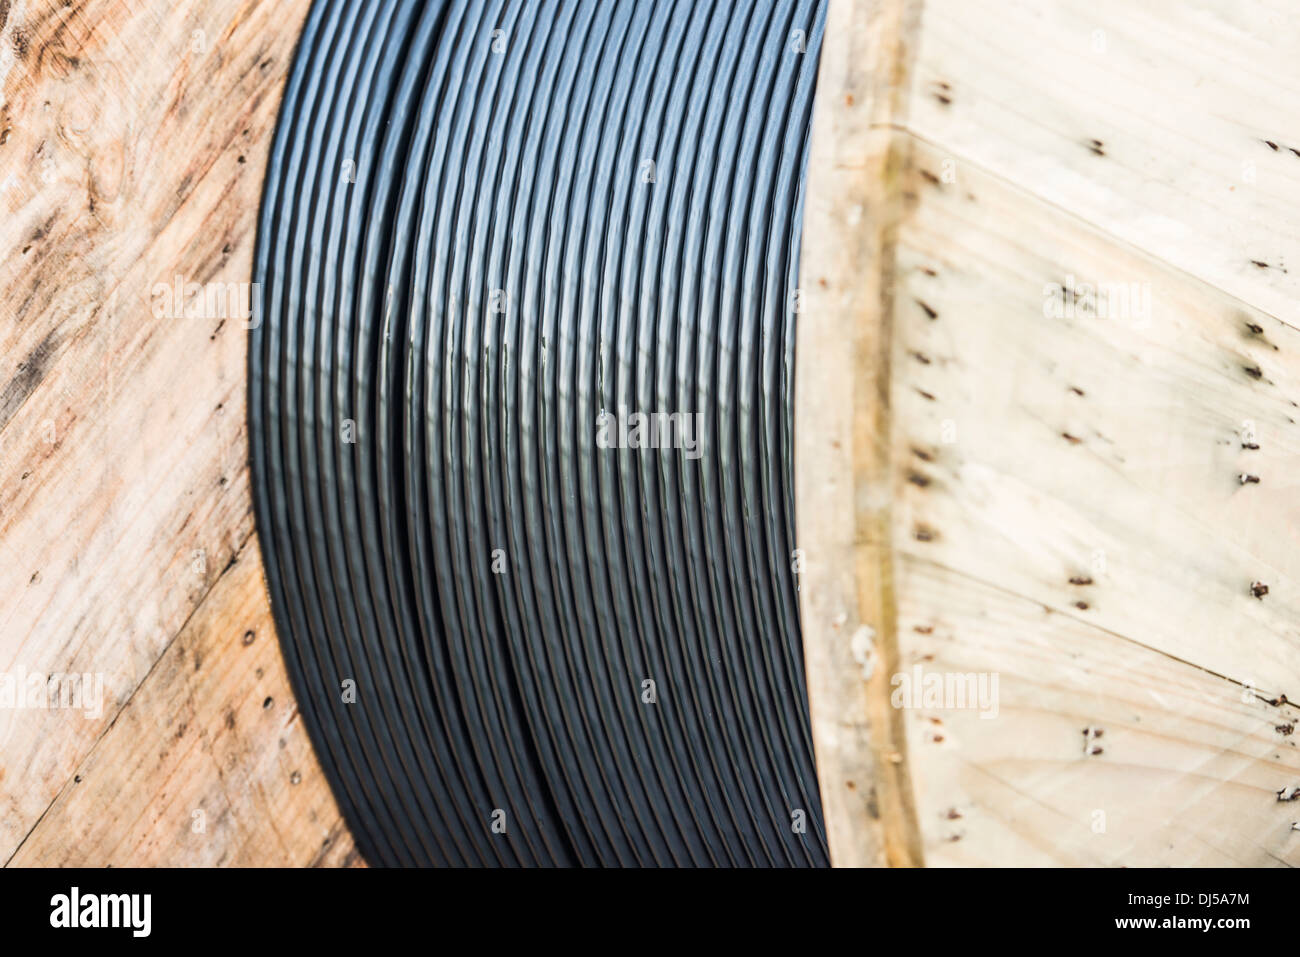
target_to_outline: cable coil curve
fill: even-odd
[[[283,656],[318,757],[363,857],[376,866],[819,866],[829,863],[811,741],[799,626],[793,492],[793,358],[803,181],[826,0],[366,0],[315,0],[298,43],[268,164],[255,255],[248,409],[256,523]]]

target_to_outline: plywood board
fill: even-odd
[[[1300,443],[1300,352],[1290,258],[1299,241],[1300,161],[1266,127],[1296,128],[1300,42],[1282,4],[1059,3],[848,3],[837,9],[844,22],[892,14],[905,28],[889,55],[867,61],[895,82],[845,94],[853,33],[829,30],[822,100],[810,174],[798,360],[799,545],[807,554],[802,596],[814,724],[834,858],[843,863],[1018,864],[1297,864],[1296,806],[1277,797],[1300,783],[1295,741],[1300,655],[1295,476]],[[886,791],[911,814],[888,822],[861,792],[865,766],[870,794]],[[893,859],[850,837],[874,826],[881,845],[914,849]],[[948,682],[948,695],[908,697],[932,677]],[[1247,76],[1271,69],[1269,88],[1246,97]],[[851,261],[838,251],[869,245],[873,256]],[[836,754],[875,755],[874,764],[834,760]]]
[[[261,181],[277,106],[307,2],[92,0],[74,5],[48,0],[13,0],[0,6],[0,448],[0,670],[9,675],[89,674],[102,684],[102,709],[6,708],[0,735],[0,860],[16,863],[306,863],[347,858],[349,846],[295,721],[269,622],[252,526],[244,416],[246,324],[244,315],[169,308],[158,290],[178,281],[217,288],[248,281]],[[206,835],[186,837],[199,809],[209,815]],[[250,629],[261,636],[250,650],[238,642]],[[265,714],[258,709],[268,695],[280,703]]]

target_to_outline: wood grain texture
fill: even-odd
[[[167,866],[230,866],[352,863],[356,855],[313,754],[285,675],[261,577],[255,540],[248,539],[233,566],[219,580],[87,756],[10,863],[14,865],[129,865],[145,861]]]
[[[0,733],[0,861],[19,863],[305,864],[349,859],[350,846],[294,714],[269,619],[252,524],[244,412],[246,324],[239,315],[160,316],[156,284],[248,282],[263,170],[281,90],[307,2],[92,0],[83,3],[13,0],[0,27],[0,251],[0,667],[7,673],[84,673],[103,677],[103,714],[48,708],[4,709]],[[193,833],[195,810],[206,812],[206,832]],[[240,638],[251,629],[259,639],[246,649]]]
[[[892,125],[907,68],[905,40],[912,30],[902,2],[831,4],[819,73],[802,252],[796,386],[796,483],[798,540],[805,557],[800,599],[814,746],[833,864],[851,866],[920,863],[901,716],[887,708],[888,676],[898,668],[893,570],[893,502],[889,492],[889,411],[890,353],[887,326],[879,320],[888,312],[893,289],[887,264],[899,211],[899,192],[880,188],[893,180],[898,159]]]
[[[848,753],[891,753],[899,766],[882,786],[879,762],[867,789],[907,784],[920,844],[908,861],[932,864],[1300,864],[1299,813],[1277,793],[1300,784],[1300,754],[1294,742],[1300,669],[1296,473],[1300,439],[1300,353],[1292,256],[1299,242],[1300,160],[1270,129],[1299,129],[1300,41],[1282,3],[970,3],[904,2],[886,126],[875,121],[880,105],[828,100],[819,106],[882,131],[889,144],[865,146],[825,120],[815,131],[814,155],[838,152],[842,169],[875,164],[882,174],[853,179],[810,170],[798,379],[800,545],[807,557],[802,592],[815,736]],[[873,864],[842,836],[889,824],[869,801],[836,801],[862,774],[847,762],[820,762],[834,859]],[[842,649],[836,621],[869,638],[870,676]],[[964,677],[998,684],[986,707],[954,696]],[[902,692],[928,676],[953,680],[947,696],[906,698]],[[836,250],[860,248],[877,235],[874,261],[849,264]],[[839,524],[817,511],[831,485]],[[827,31],[830,50],[862,41]],[[829,727],[843,713],[867,716],[849,726]]]

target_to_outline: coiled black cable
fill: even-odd
[[[803,180],[825,0],[315,0],[302,33],[272,146],[259,221],[249,360],[249,423],[255,510],[273,611],[300,709],[339,805],[366,860],[383,865],[824,865],[828,860],[812,754],[797,612],[792,469],[793,339]]]

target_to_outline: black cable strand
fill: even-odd
[[[598,350],[577,348],[578,343],[592,342],[600,312],[601,290],[615,285],[603,283],[600,271],[609,239],[611,197],[616,149],[627,140],[628,126],[639,131],[646,117],[644,109],[628,110],[633,85],[663,46],[663,33],[675,4],[637,7],[619,45],[607,43],[601,66],[606,92],[604,110],[590,117],[588,139],[579,154],[596,156],[595,163],[578,165],[568,206],[576,212],[567,237],[562,273],[578,281],[566,283],[563,314],[575,316],[576,331],[561,341],[574,343],[575,349],[560,356],[571,372],[560,371],[574,399],[560,406],[563,436],[571,436],[574,491],[567,495],[569,527],[575,530],[569,547],[579,549],[588,564],[588,601],[594,609],[599,643],[607,652],[609,672],[630,675],[634,679],[614,688],[634,754],[647,766],[641,777],[651,789],[662,793],[668,814],[659,817],[675,861],[714,864],[717,856],[704,839],[709,827],[698,818],[704,804],[678,755],[684,753],[679,724],[660,721],[668,707],[644,708],[626,689],[639,675],[662,674],[653,652],[653,642],[644,639],[654,626],[636,622],[631,605],[636,590],[620,586],[630,578],[618,565],[618,549],[608,554],[605,529],[617,529],[619,522],[606,519],[596,472],[615,458],[603,456],[590,423],[597,421],[602,407],[596,373]]]
[[[579,861],[592,864],[600,859],[591,846],[593,831],[579,805],[583,802],[578,780],[558,758],[554,724],[541,704],[538,664],[519,637],[524,633],[510,576],[492,573],[490,559],[507,541],[507,520],[503,504],[501,422],[502,383],[508,377],[501,374],[501,296],[487,282],[499,274],[512,191],[502,185],[516,167],[519,149],[507,147],[507,130],[522,126],[535,84],[537,55],[511,58],[498,88],[498,103],[480,148],[491,151],[495,145],[496,163],[490,156],[477,193],[470,242],[457,245],[453,274],[465,289],[465,319],[482,339],[482,362],[478,362],[478,349],[468,345],[465,351],[478,382],[465,388],[468,394],[477,393],[483,420],[470,421],[466,436],[467,463],[477,469],[478,481],[467,481],[466,494],[480,496],[472,511],[481,517],[470,528],[469,554],[476,557],[475,580],[486,587],[475,590],[481,624],[509,649],[513,674],[517,679],[517,706],[525,711],[542,774],[551,782],[554,806]],[[541,39],[555,22],[538,3],[525,3],[523,25],[514,34],[527,39],[527,49],[541,53]],[[487,262],[487,273],[469,265]]]
[[[310,558],[304,579],[316,582],[315,601],[339,675],[356,681],[357,699],[353,709],[364,718],[359,724],[370,773],[384,776],[395,796],[395,808],[414,822],[414,841],[409,843],[414,861],[431,856],[442,862],[444,854],[430,831],[426,808],[395,752],[405,735],[395,735],[388,719],[385,669],[368,654],[355,654],[357,625],[346,620],[355,614],[356,603],[347,576],[338,573],[342,563],[336,511],[322,494],[321,486],[334,484],[332,457],[322,459],[317,450],[335,446],[340,440],[318,426],[316,392],[320,361],[316,341],[320,310],[317,286],[322,256],[309,251],[324,250],[331,195],[348,184],[335,155],[346,128],[349,110],[374,31],[391,4],[379,0],[358,6],[358,21],[342,54],[342,62],[329,113],[313,146],[300,187],[304,201],[289,246],[290,301],[296,304],[284,354],[285,382],[298,398],[285,420],[290,468],[300,467],[303,482],[290,488],[289,500],[298,520],[293,523],[296,551]]]
[[[515,431],[532,420],[534,408],[521,383],[524,326],[520,321],[525,285],[523,265],[542,140],[563,47],[573,32],[574,5],[546,8],[546,19],[553,21],[544,44],[533,44],[542,50],[536,95],[526,119],[515,122],[505,150],[522,158],[511,182],[509,228],[501,233],[489,262],[489,282],[495,282],[502,323],[500,371],[501,387],[501,441],[510,566],[507,577],[513,578],[520,626],[511,630],[511,643],[536,670],[539,694],[535,699],[550,731],[557,762],[574,770],[565,779],[582,781],[583,789],[575,794],[592,837],[603,849],[598,860],[625,864],[637,861],[616,806],[605,762],[596,750],[595,710],[581,707],[581,680],[575,680],[572,661],[555,628],[549,557],[541,540],[529,532],[537,526],[535,483],[532,479],[532,450],[515,438]]]
[[[476,407],[462,381],[477,359],[465,338],[461,294],[448,288],[453,255],[468,246],[465,203],[471,198],[468,183],[475,128],[490,120],[491,84],[505,58],[491,54],[492,30],[510,26],[518,4],[503,22],[500,1],[484,5],[478,27],[463,38],[460,46],[468,55],[468,74],[455,110],[442,169],[427,179],[423,201],[426,212],[435,216],[425,315],[428,323],[423,358],[417,349],[415,369],[426,369],[422,410],[413,410],[412,427],[424,426],[426,477],[425,492],[435,554],[451,557],[436,565],[445,635],[459,672],[468,676],[463,685],[466,705],[488,733],[485,769],[497,773],[496,791],[511,821],[524,820],[523,837],[528,842],[542,821],[554,818],[538,811],[547,795],[538,782],[534,751],[521,717],[501,638],[485,635],[476,592],[486,586],[481,576],[488,573],[488,553],[471,554],[466,543],[471,531],[467,524],[477,516],[465,500],[465,489],[473,486],[475,457],[463,452],[463,435],[474,423]]]
[[[393,85],[386,73],[400,61],[395,55],[405,48],[414,24],[415,7],[383,3],[367,48],[364,69],[349,105],[346,129],[326,143],[322,158],[322,199],[329,197],[315,228],[329,230],[324,237],[313,234],[309,245],[324,252],[307,267],[307,334],[316,340],[315,412],[317,420],[314,470],[320,482],[320,502],[333,581],[338,583],[338,613],[348,646],[379,650],[377,666],[372,668],[384,723],[379,735],[394,748],[399,778],[430,781],[431,788],[414,790],[418,813],[436,830],[432,837],[447,863],[478,861],[459,839],[471,822],[466,817],[447,828],[439,809],[454,805],[440,775],[431,775],[429,765],[437,763],[408,705],[410,696],[398,652],[388,630],[377,627],[381,618],[370,592],[368,575],[358,565],[359,551],[347,544],[359,540],[351,465],[353,443],[339,441],[345,423],[335,414],[339,405],[334,364],[337,356],[345,362],[352,352],[350,336],[350,304],[340,303],[337,288],[348,271],[346,261],[338,272],[320,268],[320,262],[340,262],[340,244],[358,231],[351,221],[351,203],[366,191],[369,169],[357,169],[355,157],[372,155],[374,146],[359,141],[363,122],[374,126],[387,106],[384,95],[373,95],[373,82],[379,82],[381,94]],[[310,377],[305,392],[310,397]]]
[[[676,381],[673,363],[679,335],[674,303],[680,277],[679,260],[672,254],[676,233],[664,229],[671,196],[683,196],[698,155],[691,131],[701,115],[700,103],[722,36],[729,4],[690,4],[684,11],[690,18],[651,82],[650,114],[664,129],[656,135],[653,124],[638,153],[675,174],[666,187],[634,189],[629,199],[625,246],[616,264],[624,293],[607,295],[606,303],[619,302],[615,349],[604,356],[605,407],[624,413],[631,408],[681,408],[675,395],[664,392]],[[645,456],[624,448],[618,451],[619,497],[631,584],[649,585],[653,592],[657,625],[668,639],[676,638],[675,653],[663,654],[665,672],[679,692],[668,700],[683,699],[691,704],[677,713],[684,722],[720,841],[732,863],[755,863],[752,849],[738,837],[753,827],[738,811],[733,797],[739,792],[730,737],[705,730],[719,706],[712,665],[703,637],[708,627],[696,576],[682,573],[689,566],[684,549],[675,482],[678,458]],[[655,644],[654,637],[643,622],[643,633]]]
[[[421,57],[411,57],[404,70],[396,99],[408,121],[403,127],[391,123],[376,162],[379,171],[376,198],[367,227],[357,304],[358,314],[356,379],[369,387],[356,390],[363,421],[372,424],[374,441],[358,443],[358,468],[368,524],[378,524],[382,549],[374,555],[374,535],[368,536],[364,550],[383,566],[406,661],[420,661],[420,674],[412,679],[417,688],[418,708],[427,730],[451,755],[439,761],[453,791],[458,792],[462,819],[477,822],[467,829],[467,838],[478,843],[480,858],[506,864],[519,861],[509,842],[483,842],[478,833],[488,827],[494,805],[487,795],[449,680],[441,644],[429,629],[417,595],[425,580],[412,556],[424,527],[406,522],[407,494],[403,463],[410,459],[402,432],[402,345],[411,333],[406,322],[407,270],[410,264],[414,189],[419,185],[425,149],[431,136],[437,95],[430,95],[431,84],[439,83],[449,49],[448,36],[463,14],[463,5],[438,5],[426,8],[424,26],[434,26]],[[430,24],[430,8],[438,6],[437,24]],[[370,377],[370,360],[377,374]]]
[[[293,640],[300,634],[301,612],[286,587],[277,550],[277,529],[273,526],[271,498],[277,478],[269,465],[265,424],[276,413],[267,410],[267,392],[277,387],[278,376],[266,366],[263,348],[269,346],[274,331],[254,331],[249,348],[249,389],[248,410],[251,470],[260,479],[251,483],[260,534],[259,539],[273,612],[278,624],[287,670],[315,749],[340,808],[350,822],[371,814],[369,798],[351,775],[352,767],[340,759],[344,745],[336,723],[316,717],[315,659]],[[325,4],[315,4],[311,9],[298,44],[268,162],[254,258],[254,273],[261,279],[252,289],[251,304],[258,327],[268,313],[276,314],[267,297],[271,279],[267,262],[271,240],[277,229],[288,145],[296,139],[304,115],[300,110],[306,84],[324,44],[322,26],[327,12]],[[379,828],[356,832],[357,845],[368,861],[387,861],[393,856]]]
[[[315,0],[295,57],[268,166],[255,260],[254,321],[249,354],[249,422],[255,508],[275,618],[296,696],[332,789],[367,861],[384,865],[826,865],[827,855],[809,730],[793,561],[793,341],[803,180],[825,0],[449,0]]]
[[[290,668],[299,661],[302,669],[298,683],[307,685],[305,716],[318,708],[335,712],[316,721],[336,742],[329,752],[358,797],[353,811],[377,822],[359,842],[377,844],[378,863],[400,863],[412,860],[403,846],[391,811],[382,803],[389,797],[372,776],[356,774],[357,736],[349,716],[333,711],[340,699],[337,671],[307,636],[321,631],[315,622],[308,624],[308,610],[314,607],[297,577],[301,563],[293,554],[285,486],[298,483],[286,469],[281,423],[287,419],[290,394],[284,383],[278,355],[287,332],[282,321],[264,325],[265,320],[255,313],[256,326],[250,347],[251,435],[264,434],[265,450],[253,443],[254,454],[263,450],[265,487],[255,503],[259,513],[259,529],[272,600],[281,634],[293,638],[291,646],[282,641]],[[301,98],[294,113],[281,113],[294,121],[283,137],[285,153],[273,152],[267,190],[275,189],[280,203],[265,203],[255,263],[260,294],[254,296],[254,307],[265,297],[266,315],[279,316],[291,277],[285,267],[268,265],[270,257],[282,258],[289,243],[287,236],[295,216],[304,148],[313,126],[317,125],[324,67],[335,58],[341,31],[351,24],[340,9],[323,4],[321,36],[305,65]],[[259,373],[266,381],[265,395],[258,402]]]

